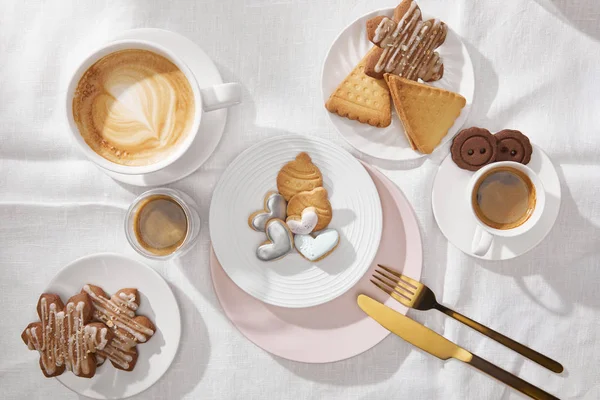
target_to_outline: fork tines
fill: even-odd
[[[376,269],[371,280],[370,281],[380,289],[401,303],[407,305],[414,300],[417,289],[416,281],[403,275],[396,271],[388,267],[378,264],[381,269]]]

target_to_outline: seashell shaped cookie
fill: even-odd
[[[298,154],[294,160],[289,162],[282,167],[277,176],[277,184],[278,192],[288,201],[295,195],[301,192],[314,190],[314,188],[321,187],[323,183],[323,177],[318,167],[313,163],[310,157],[307,153],[303,152]]]
[[[322,230],[328,226],[332,219],[332,206],[328,199],[328,194],[326,189],[322,187],[318,187],[310,191],[301,192],[292,197],[288,203],[287,210],[287,214],[289,218],[300,219],[303,211],[308,207],[313,207],[315,210],[318,217],[317,225],[314,227],[314,231]]]

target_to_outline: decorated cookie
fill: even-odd
[[[295,235],[294,240],[295,246],[299,253],[305,258],[310,261],[318,261],[326,257],[333,252],[339,243],[339,233],[334,229],[327,229],[311,235]]]
[[[45,293],[40,296],[37,306],[37,312],[41,322],[30,323],[20,336],[30,350],[37,350],[40,355],[39,365],[45,377],[54,377],[60,375],[66,370],[72,371],[76,376],[90,378],[95,375],[97,363],[96,353],[104,349],[111,340],[113,335],[111,331],[105,324],[97,322],[91,323],[93,311],[92,301],[88,295],[84,293],[72,296],[64,306],[58,295]]]
[[[89,295],[93,305],[93,319],[105,323],[114,335],[114,339],[102,350],[97,353],[101,358],[110,360],[115,368],[129,371],[133,370],[137,361],[137,344],[147,342],[153,335],[156,329],[154,325],[147,317],[135,315],[141,300],[137,289],[131,288],[121,289],[110,297],[98,286],[86,284],[80,293]]]
[[[475,171],[486,165],[496,161],[498,142],[497,138],[485,129],[476,127],[472,127],[463,130],[454,138],[451,148],[452,159],[456,164],[460,168],[471,171]]]
[[[276,192],[268,192],[264,199],[264,208],[251,214],[248,220],[249,225],[253,230],[264,232],[266,224],[269,220],[275,218],[285,220],[286,216],[286,209],[287,203],[283,196]]]
[[[322,174],[317,166],[313,164],[310,157],[307,153],[303,152],[298,154],[294,160],[285,164],[279,172],[277,178],[277,187],[280,194],[288,201],[295,195],[301,192],[313,190],[315,188],[322,186],[323,182]]]
[[[306,207],[302,212],[300,218],[296,215],[289,217],[286,222],[293,234],[310,234],[315,228],[318,222],[318,215],[314,207]]]
[[[494,134],[498,141],[498,151],[496,157],[496,161],[512,161],[524,164],[529,164],[533,150],[529,138],[519,131],[517,130],[512,130],[506,129]]]
[[[326,189],[321,186],[310,191],[301,192],[292,197],[288,203],[287,210],[288,218],[301,219],[301,215],[304,210],[309,207],[313,207],[318,217],[317,225],[314,228],[315,232],[321,230],[327,227],[331,221],[332,217],[332,206],[328,199],[328,194]]]
[[[280,219],[270,219],[266,225],[266,231],[267,241],[258,247],[256,254],[261,261],[273,261],[283,257],[289,253],[294,247],[293,235],[284,221]]]
[[[384,16],[379,16],[369,19],[366,24],[367,36],[372,43],[380,48],[368,58],[364,73],[373,78],[381,79],[385,73],[391,73],[415,81],[421,79],[426,82],[439,80],[443,76],[444,70],[443,60],[435,50],[445,41],[448,28],[445,23],[438,19],[423,20],[421,11],[414,0],[404,0],[395,8],[393,20]]]

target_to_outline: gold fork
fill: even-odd
[[[388,267],[378,264],[382,270],[376,270],[371,281],[375,285],[399,302],[407,307],[419,310],[426,310],[435,309],[459,321],[524,356],[544,367],[556,373],[562,373],[563,367],[560,363],[489,328],[473,320],[438,303],[433,292],[427,286]]]

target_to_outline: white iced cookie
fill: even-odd
[[[302,212],[300,217],[296,216],[289,216],[286,222],[288,226],[292,232],[297,235],[305,235],[309,234],[313,231],[316,226],[318,222],[318,215],[314,207],[306,207]]]
[[[322,259],[329,255],[336,248],[339,243],[339,233],[334,229],[329,228],[312,235],[295,235],[294,240],[295,247],[302,256],[310,261],[317,261]]]
[[[278,192],[268,192],[265,197],[264,202],[264,209],[257,211],[250,215],[248,222],[249,226],[254,230],[262,232],[265,232],[265,227],[268,221],[275,218],[285,220],[287,213],[287,202]]]
[[[294,244],[293,235],[284,221],[280,219],[271,219],[266,224],[265,231],[268,240],[258,247],[256,253],[259,260],[266,261],[272,261],[285,256],[294,248]]]

